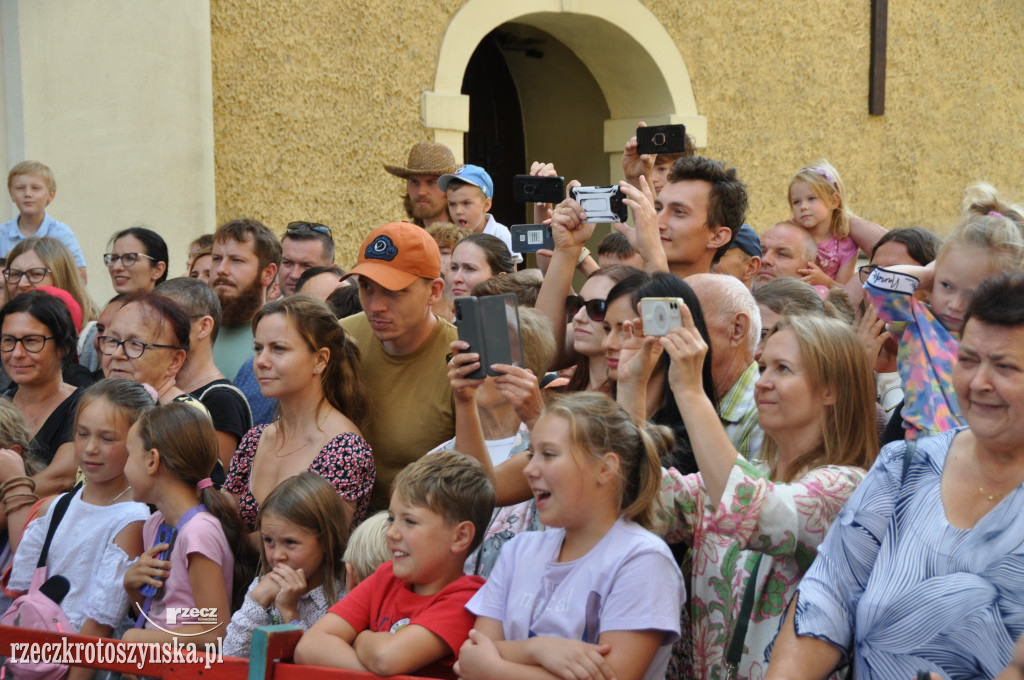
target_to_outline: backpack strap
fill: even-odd
[[[176,533],[180,534],[183,528],[194,516],[200,512],[208,511],[204,504],[200,503],[184,513],[175,526]],[[146,616],[151,608],[154,596],[147,595],[145,598],[140,610],[141,615],[137,618],[134,628],[141,628],[145,625]],[[169,552],[168,558],[171,556]]]
[[[906,441],[906,446],[903,459],[901,483],[905,481],[909,469],[916,449],[916,439],[911,439]]]
[[[737,670],[742,654],[749,623],[751,619],[759,566],[764,553],[758,551],[751,568],[733,633],[725,658],[727,673],[726,678],[733,680],[737,677]]]
[[[73,498],[77,491],[72,491],[63,495],[56,503],[53,516],[51,518],[45,539],[36,568],[40,568],[45,567],[50,546],[55,533],[58,526],[65,514]]]
[[[211,391],[218,389],[227,389],[234,392],[242,399],[242,403],[246,405],[246,412],[248,417],[246,425],[247,430],[253,428],[253,420],[251,408],[243,391],[233,384],[229,383],[219,383],[208,386],[197,398],[205,404],[204,400]]]

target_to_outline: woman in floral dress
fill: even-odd
[[[671,358],[670,385],[684,419],[700,472],[685,476],[672,469],[665,471],[662,490],[668,521],[667,540],[688,542],[693,548],[692,625],[695,677],[714,680],[727,677],[725,655],[735,630],[748,580],[754,577],[754,602],[736,677],[761,679],[765,672],[764,652],[777,630],[781,616],[831,524],[877,455],[872,374],[863,345],[849,326],[829,318],[813,316],[783,317],[768,335],[761,360],[762,375],[754,390],[760,425],[766,436],[758,465],[741,458],[730,441],[701,385],[701,368],[707,348],[684,309],[684,326],[662,337],[644,339],[650,351],[664,350]]]

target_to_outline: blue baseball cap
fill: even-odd
[[[444,174],[438,180],[437,185],[443,191],[447,191],[449,182],[454,179],[476,186],[482,190],[487,198],[493,198],[493,183],[491,177],[482,167],[474,165],[463,165],[453,174]]]
[[[744,223],[739,230],[733,242],[730,244],[729,249],[738,248],[751,257],[755,256],[760,257],[763,255],[759,237],[755,230],[749,225]]]

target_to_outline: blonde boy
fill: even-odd
[[[475,620],[464,606],[484,582],[479,577],[463,575],[463,565],[468,555],[479,545],[489,524],[496,494],[480,463],[453,451],[444,451],[419,459],[400,472],[393,482],[386,539],[392,558],[335,605],[301,639],[294,655],[297,663],[370,671],[381,676],[412,674],[453,679],[456,656]]]
[[[453,174],[442,175],[438,181],[438,187],[446,191],[448,199],[448,211],[454,224],[469,229],[475,233],[486,233],[501,239],[509,250],[517,264],[523,261],[519,253],[512,253],[510,232],[507,227],[497,222],[489,212],[492,205],[493,191],[493,183],[491,177],[482,167],[474,165],[464,165]]]
[[[81,247],[71,228],[46,214],[46,208],[56,195],[56,180],[50,168],[38,161],[23,161],[12,168],[8,176],[8,188],[11,199],[18,208],[19,215],[16,219],[0,224],[0,254],[5,257],[18,242],[31,236],[55,238],[66,245],[74,258],[82,279],[86,280],[86,264]]]

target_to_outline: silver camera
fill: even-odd
[[[625,195],[617,185],[615,186],[598,186],[576,187],[571,190],[571,195],[581,206],[587,214],[587,221],[593,223],[603,223],[626,222],[628,215],[628,208],[624,203]]]

